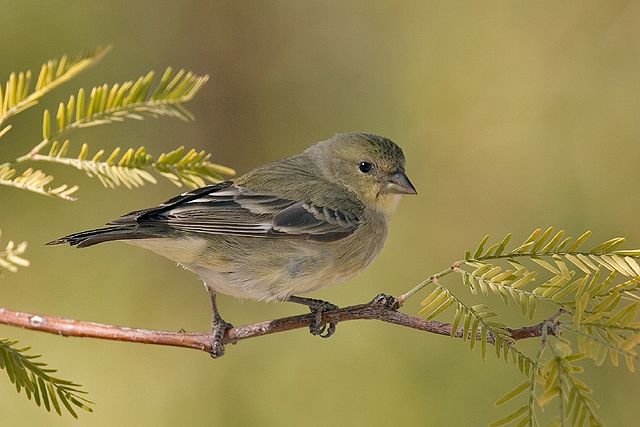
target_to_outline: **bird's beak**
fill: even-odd
[[[387,190],[389,193],[400,194],[417,194],[417,191],[407,176],[404,171],[400,170],[389,177],[387,184]]]

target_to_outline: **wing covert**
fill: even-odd
[[[348,214],[332,208],[319,206],[303,201],[291,200],[272,195],[257,193],[229,182],[218,184],[200,188],[173,198],[157,207],[133,212],[114,221],[109,224],[137,223],[141,225],[164,225],[176,230],[192,233],[257,237],[286,238],[297,238],[315,241],[334,241],[346,237],[355,231],[361,219],[355,214]]]

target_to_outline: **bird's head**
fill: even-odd
[[[336,135],[332,138],[318,143],[308,149],[307,153],[313,158],[323,174],[329,181],[341,184],[354,193],[368,206],[381,211],[386,215],[391,214],[395,209],[401,194],[417,194],[416,190],[405,173],[405,158],[401,149],[392,141],[384,137],[367,133],[345,133]]]

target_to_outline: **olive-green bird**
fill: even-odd
[[[327,337],[335,331],[335,324],[322,324],[322,312],[338,307],[324,301],[296,296],[346,280],[364,270],[381,251],[387,234],[389,220],[396,208],[401,194],[417,194],[405,172],[405,159],[402,150],[390,139],[369,133],[343,133],[316,144],[299,154],[259,167],[235,180],[207,186],[182,194],[155,207],[132,212],[109,223],[103,228],[72,234],[49,243],[85,247],[108,241],[119,240],[151,250],[179,264],[200,276],[211,298],[213,319],[212,357],[224,355],[223,337],[230,325],[221,318],[216,305],[216,293],[264,301],[288,301],[307,305],[315,315],[310,330],[312,334]]]

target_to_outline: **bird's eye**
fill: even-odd
[[[373,167],[372,163],[363,161],[359,163],[359,168],[360,172],[365,173],[370,173],[373,168]]]

